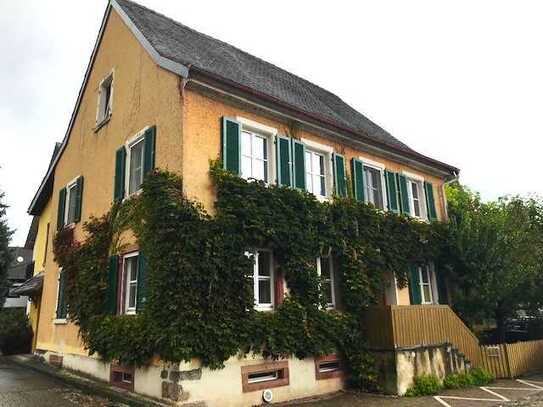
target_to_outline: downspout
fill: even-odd
[[[460,174],[455,171],[453,173],[453,177],[450,179],[444,182],[441,187],[443,199],[444,207],[445,220],[447,221],[449,220],[448,211],[448,206],[446,194],[446,189],[445,191],[446,186],[450,184],[459,180],[459,175]]]

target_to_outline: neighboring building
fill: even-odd
[[[244,177],[304,188],[323,200],[329,199],[338,185],[334,180],[339,171],[347,172],[355,182],[355,196],[386,210],[400,211],[422,220],[447,220],[444,184],[458,177],[458,169],[416,152],[356,111],[330,92],[220,41],[199,33],[148,9],[126,0],[110,0],[65,138],[29,208],[29,213],[39,218],[34,248],[35,274],[43,272],[43,294],[34,307],[39,307],[39,327],[37,321],[36,351],[70,368],[83,371],[104,380],[111,380],[114,367],[88,355],[81,342],[77,327],[66,320],[61,274],[53,258],[51,239],[55,231],[67,226],[73,227],[75,239],[82,239],[82,222],[108,211],[114,196],[125,197],[139,190],[146,169],[154,165],[177,173],[183,177],[183,187],[187,196],[200,202],[212,213],[215,198],[209,173],[209,161],[221,155],[223,139],[227,146],[226,167]],[[263,359],[240,360],[232,358],[223,370],[202,369],[200,379],[183,383],[191,402],[204,401],[211,405],[253,405],[261,402],[261,391],[247,383],[247,377],[258,371]],[[277,369],[287,369],[290,379],[274,389],[274,400],[278,401],[332,392],[343,388],[343,379],[335,375],[315,376],[315,360],[310,359],[278,362]],[[431,264],[411,271],[410,288],[398,288],[392,277],[384,302],[395,305],[436,304],[446,299],[438,288],[439,277]],[[161,364],[157,364],[126,373],[127,386],[137,392],[158,398],[162,397]],[[123,283],[130,288],[129,273],[137,262],[137,244],[132,242],[122,257]],[[255,298],[257,309],[274,309],[272,293]],[[127,288],[126,301],[119,302],[119,312],[135,313],[134,304]],[[289,125],[297,123],[300,138],[292,141],[287,137]],[[334,273],[332,264],[322,258],[317,267]],[[198,361],[178,366],[180,370],[199,369]],[[264,275],[275,273],[272,266]],[[262,271],[255,264],[255,275]],[[273,146],[278,142],[279,155]]]
[[[27,280],[29,271],[32,266],[32,250],[24,247],[13,247],[11,248],[13,259],[7,274],[8,292],[4,305],[5,308],[25,308],[27,305],[28,297],[17,294],[14,290],[23,284]]]

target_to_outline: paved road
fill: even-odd
[[[79,391],[41,373],[16,365],[4,360],[0,356],[0,407],[72,407],[76,406],[83,407],[107,407],[116,405],[104,399],[97,397],[92,397],[84,394]]]

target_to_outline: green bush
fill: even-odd
[[[30,352],[33,334],[26,315],[24,309],[14,308],[0,308],[0,353],[7,355]]]
[[[467,372],[463,373],[454,373],[449,375],[444,378],[443,383],[443,387],[447,389],[458,389],[468,387],[473,385],[473,379],[470,373]]]
[[[405,395],[411,397],[423,396],[434,395],[439,393],[443,387],[438,377],[434,375],[422,375],[415,378],[414,381],[414,385],[408,389]]]
[[[494,381],[495,379],[494,375],[484,369],[480,368],[472,368],[469,373],[472,379],[472,385],[479,386],[483,386],[488,384]]]

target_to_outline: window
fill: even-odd
[[[267,137],[246,130],[241,131],[241,174],[244,179],[252,178],[266,182],[268,182],[269,173],[268,156],[268,141]]]
[[[111,74],[102,81],[99,86],[98,105],[97,117],[96,122],[98,126],[104,123],[110,118],[112,110],[112,92],[113,74]]]
[[[422,304],[429,304],[433,303],[433,294],[432,279],[431,270],[429,265],[424,265],[426,266],[419,267],[419,276],[421,296]]]
[[[79,187],[77,182],[73,181],[72,183],[67,186],[67,196],[66,194],[67,203],[65,213],[65,224],[67,225],[75,223],[77,207],[78,203],[77,201],[79,193]]]
[[[272,255],[271,251],[262,250],[258,250],[254,256],[253,282],[254,286],[254,291],[255,309],[268,310],[273,308],[274,302],[274,277]]]
[[[143,182],[144,172],[144,138],[138,138],[137,140],[128,145],[128,158],[127,162],[128,168],[128,194],[130,195],[140,190]]]
[[[421,181],[416,180],[412,179],[407,179],[407,183],[409,199],[410,211],[411,215],[418,218],[426,219],[426,214],[424,202],[424,193]]]
[[[289,374],[288,361],[282,361],[278,362],[271,362],[258,365],[245,366],[241,367],[242,383],[242,388],[243,392],[249,392],[289,385]]]
[[[138,253],[132,253],[123,257],[123,274],[124,288],[123,286],[124,293],[123,297],[124,303],[124,310],[126,314],[133,314],[136,312],[137,298],[138,275],[139,261],[139,257]]]
[[[366,190],[366,198],[367,202],[373,204],[376,208],[383,209],[385,208],[383,189],[383,178],[381,170],[373,167],[368,166],[364,166],[364,174]]]
[[[326,177],[325,160],[325,155],[312,150],[306,149],[305,154],[306,184],[306,189],[318,197],[326,197],[327,195]]]
[[[333,260],[331,256],[323,256],[318,258],[317,259],[317,271],[321,279],[321,286],[322,292],[328,308],[335,308],[334,278]]]
[[[134,390],[134,381],[135,371],[134,367],[129,366],[125,366],[119,365],[112,363],[110,367],[110,381],[112,385],[132,391]]]
[[[65,297],[65,275],[61,269],[59,269],[59,274],[57,286],[57,295],[56,316],[56,320],[60,321],[64,321],[67,316],[67,309]]]
[[[344,371],[342,362],[337,355],[333,354],[315,358],[315,371],[316,379],[319,380],[328,379],[336,377],[342,377]]]

